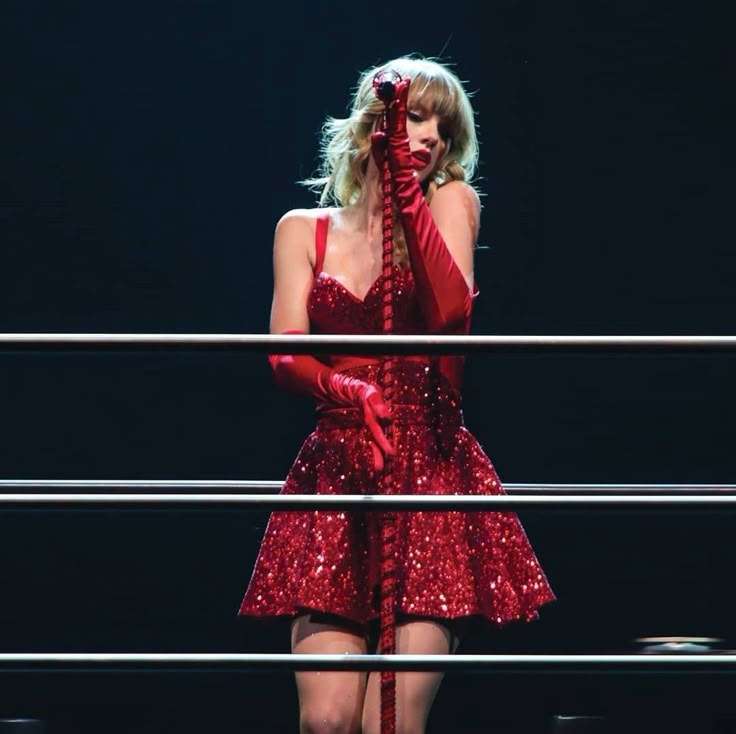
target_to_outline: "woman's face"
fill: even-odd
[[[448,136],[445,121],[418,100],[408,104],[407,131],[418,177],[422,182],[433,173],[438,162],[449,148],[450,140]]]

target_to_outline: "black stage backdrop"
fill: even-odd
[[[729,334],[734,325],[733,104],[727,25],[715,3],[626,1],[400,3],[396,7],[190,1],[117,2],[5,1],[0,10],[2,89],[0,189],[0,332],[265,332],[270,304],[272,231],[285,209],[312,205],[314,196],[294,182],[314,171],[319,129],[325,115],[342,115],[360,69],[409,51],[446,57],[474,91],[482,149],[483,224],[477,262],[476,334]],[[5,353],[0,354],[1,415],[0,478],[175,479],[282,479],[312,422],[311,403],[276,392],[262,356],[227,353]],[[288,651],[288,628],[235,618],[266,520],[265,513],[228,510],[0,512],[0,649],[4,651]],[[472,356],[466,379],[466,419],[507,482],[735,483],[733,355]],[[713,635],[734,643],[732,513],[685,512],[528,512],[522,518],[560,600],[537,623],[465,641],[465,652],[627,652],[639,634]],[[184,731],[189,721],[196,729],[295,730],[296,701],[289,675],[3,676],[0,714],[48,714],[62,731]],[[538,732],[575,689],[605,709],[593,686],[526,682],[451,674],[439,697],[432,731],[487,731],[495,715]]]

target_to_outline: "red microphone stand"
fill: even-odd
[[[397,525],[395,512],[381,512],[380,597],[380,624],[379,647],[381,654],[392,655],[396,653],[396,541]],[[382,300],[383,334],[393,334],[393,292],[394,270],[393,255],[394,247],[393,224],[392,180],[387,155],[383,156],[381,172],[382,190],[382,233],[383,237],[382,268],[383,281]],[[382,670],[380,676],[380,734],[396,734],[396,671]],[[395,389],[395,358],[387,354],[383,359],[381,369],[381,385],[385,402],[391,412]],[[379,490],[381,494],[394,494],[394,480],[391,456],[386,456]],[[378,75],[374,81],[375,93],[388,105],[393,97],[393,82],[386,79],[386,75]],[[390,420],[384,429],[388,440],[392,441],[393,433]],[[381,125],[385,129],[385,113]]]

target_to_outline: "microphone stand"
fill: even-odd
[[[396,550],[397,518],[395,512],[382,512],[380,516],[381,539],[380,560],[380,623],[379,646],[381,654],[391,655],[396,653]],[[393,254],[394,248],[393,221],[392,180],[387,155],[384,154],[381,173],[382,199],[382,233],[383,237],[382,266],[383,283],[382,300],[383,334],[393,334],[393,289],[394,271]],[[380,734],[396,734],[396,673],[392,670],[383,670],[380,674]],[[395,390],[394,355],[385,355],[383,359],[381,369],[381,385],[385,402],[391,412]],[[394,98],[394,84],[385,72],[374,79],[374,90],[387,107]],[[379,489],[380,494],[394,494],[393,460],[391,456],[386,456]],[[385,433],[390,442],[394,436],[390,420],[386,425]],[[384,111],[382,129],[386,129],[386,116]]]

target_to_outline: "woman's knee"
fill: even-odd
[[[303,707],[300,713],[300,734],[358,734],[359,717],[354,707],[347,706],[342,702],[336,700],[324,699]]]

